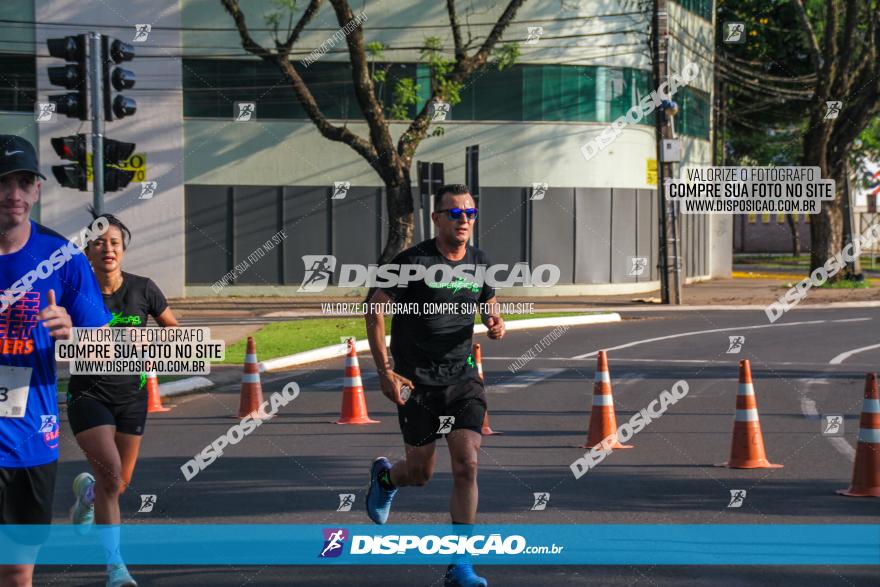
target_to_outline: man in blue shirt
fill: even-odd
[[[72,327],[102,327],[112,318],[105,307],[91,267],[78,248],[60,235],[29,219],[32,208],[40,198],[41,179],[35,148],[23,138],[11,135],[0,135],[0,524],[50,524],[59,446],[59,419],[54,340],[68,338]],[[31,585],[34,565],[1,565],[0,585]]]

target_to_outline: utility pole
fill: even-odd
[[[102,75],[103,71],[101,33],[91,32],[89,36],[89,83],[91,110],[92,155],[93,185],[93,205],[96,212],[99,216],[103,212],[104,188],[104,124]]]
[[[665,197],[665,186],[666,178],[672,178],[671,164],[664,161],[663,139],[673,139],[673,133],[664,107],[656,112],[655,120],[656,130],[656,147],[658,191],[659,229],[659,244],[658,248],[662,303],[677,305],[681,303],[681,285],[679,277],[679,265],[676,209],[672,203],[668,203]],[[652,47],[653,51],[653,73],[655,87],[659,88],[668,78],[668,23],[667,0],[654,0],[653,5]]]

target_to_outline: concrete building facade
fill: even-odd
[[[45,68],[60,62],[47,57],[45,39],[94,30],[131,42],[136,24],[151,24],[149,40],[135,45],[139,57],[127,67],[137,73],[137,86],[126,93],[139,101],[136,116],[106,125],[108,137],[133,142],[146,160],[145,179],[159,182],[155,197],[142,200],[139,182],[106,197],[106,209],[126,220],[135,235],[125,268],[151,276],[170,296],[217,295],[212,285],[282,228],[288,237],[221,292],[225,295],[241,293],[286,294],[295,292],[303,276],[302,254],[332,254],[344,263],[374,263],[386,239],[384,192],[380,178],[351,148],[322,138],[301,109],[282,74],[244,52],[230,18],[218,0],[103,1],[72,3],[59,0],[15,0],[0,7],[1,50],[7,79],[0,91],[0,131],[21,134],[38,144],[44,169],[60,163],[48,139],[88,130],[88,124],[62,117],[51,123],[35,123],[32,104],[64,89],[49,86]],[[657,199],[651,171],[656,156],[652,116],[624,129],[614,143],[587,162],[580,148],[653,89],[646,45],[647,19],[628,3],[526,2],[503,38],[520,42],[521,54],[515,65],[502,71],[490,66],[471,78],[442,124],[443,134],[425,139],[414,159],[444,163],[446,182],[464,182],[466,146],[480,145],[479,244],[495,263],[555,263],[561,268],[560,292],[646,291],[657,288]],[[714,7],[711,0],[670,1],[671,71],[681,71],[689,62],[699,66],[699,77],[675,96],[682,108],[675,125],[684,145],[684,165],[710,165]],[[419,52],[427,37],[438,37],[447,50],[452,42],[444,3],[386,0],[363,3],[365,40],[386,46],[374,67],[387,69],[388,80],[411,78],[419,88],[420,108],[427,95],[427,71]],[[733,229],[729,215],[682,216],[681,235],[684,275],[696,279],[730,274]],[[367,136],[350,84],[350,70],[343,42],[301,71],[330,121]],[[40,220],[69,235],[89,220],[85,209],[92,195],[61,188],[51,177],[44,187]],[[293,58],[301,60],[340,29],[330,6],[324,6],[297,44]],[[507,2],[461,3],[460,16],[475,39],[483,39]],[[241,3],[257,41],[272,45],[264,17],[274,9],[271,0]],[[235,102],[254,102],[257,116],[247,123],[234,120]],[[639,277],[627,274],[633,256],[649,257],[649,269]],[[350,182],[345,199],[331,199],[335,182]],[[393,99],[390,81],[379,92],[386,105]],[[532,199],[535,183],[548,185],[543,198]],[[416,223],[416,240],[428,236],[421,221]],[[395,136],[405,128],[404,122],[391,125]],[[416,201],[420,220],[427,202]]]

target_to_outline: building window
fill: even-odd
[[[702,138],[708,141],[710,134],[710,102],[708,94],[690,87],[685,87],[678,90],[678,97],[680,104],[680,113],[676,121],[677,131],[685,135]]]
[[[673,0],[683,8],[711,22],[713,14],[713,0]]]
[[[36,59],[34,55],[9,54],[0,54],[0,59],[3,63],[3,71],[0,77],[0,111],[26,112],[34,110],[36,98]]]
[[[501,71],[490,67],[473,76],[461,91],[461,101],[452,107],[447,116],[449,120],[496,121],[613,122],[651,92],[651,72],[636,69],[599,66],[546,65],[516,65]],[[269,64],[253,60],[185,59],[183,63],[184,116],[195,118],[227,118],[232,116],[233,103],[237,101],[257,101],[257,118],[308,119],[281,71]],[[351,72],[349,63],[327,62],[297,69],[312,91],[323,113],[331,119],[361,119],[351,82]],[[681,88],[681,114],[676,121],[679,134],[709,139],[709,100],[707,94],[688,88]],[[428,69],[423,64],[390,64],[387,76],[388,82],[377,86],[379,98],[389,111],[393,98],[393,87],[397,79],[412,78],[418,86],[420,102],[409,110],[410,118],[423,107],[430,94]],[[654,113],[639,120],[641,125],[654,125]]]

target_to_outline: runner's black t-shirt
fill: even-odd
[[[150,278],[122,272],[123,280],[121,287],[111,294],[103,294],[104,304],[113,315],[109,327],[146,327],[148,315],[156,319],[168,308],[168,302],[158,287]],[[109,404],[125,404],[146,393],[142,376],[136,375],[116,375],[110,376],[88,375],[72,375],[69,384],[69,394],[75,398],[79,393]]]
[[[431,282],[430,274],[425,280],[412,281],[405,287],[380,288],[398,304],[405,304],[416,312],[398,312],[392,317],[391,336],[391,350],[395,371],[417,384],[432,385],[450,385],[477,374],[471,355],[475,311],[477,304],[486,302],[495,296],[494,287],[468,279],[459,279],[448,282]],[[438,249],[432,238],[402,252],[393,259],[392,264],[417,264],[427,267],[444,264],[453,268],[460,265],[486,266],[490,265],[485,253],[469,245],[464,257],[458,261],[447,260]],[[425,313],[425,305],[453,303],[462,311]]]

